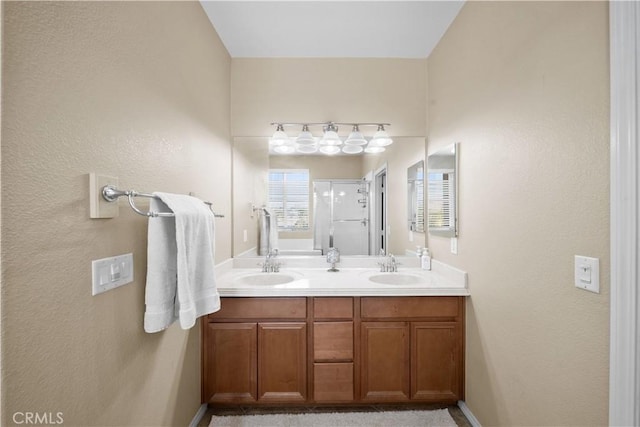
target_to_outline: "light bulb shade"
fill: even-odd
[[[284,145],[278,145],[273,148],[273,151],[279,154],[291,154],[295,152],[295,146],[291,144],[285,144],[287,145],[282,144]]]
[[[296,152],[304,154],[312,154],[318,151],[318,147],[315,143],[313,144],[296,144]]]
[[[323,153],[323,154],[332,155],[339,153],[341,150],[338,146],[334,145],[324,145],[319,148],[319,151]]]
[[[365,148],[364,151],[366,153],[373,154],[377,154],[385,151],[386,150],[384,147],[370,144],[370,145]]]
[[[350,133],[348,137],[345,141],[344,143],[347,145],[360,146],[365,145],[367,144],[367,140],[366,140],[361,132],[357,130],[355,130]]]
[[[274,152],[280,154],[292,154],[296,152],[296,146],[291,141],[287,141],[285,144],[279,145],[274,146],[273,149]]]
[[[342,145],[342,142],[339,137],[337,133],[333,130],[326,130],[320,142],[320,144],[330,146],[335,146]]]
[[[279,146],[285,144],[289,142],[289,138],[287,134],[282,130],[277,130],[269,140],[270,145],[273,146]]]
[[[315,139],[311,133],[307,130],[303,130],[298,136],[296,139],[296,143],[302,145],[311,145],[315,143]]]
[[[310,145],[315,143],[315,139],[309,130],[307,124],[304,124],[301,132],[296,139],[296,143],[299,144],[306,145]]]
[[[349,143],[345,141],[345,146],[343,147],[342,148],[342,152],[346,153],[347,154],[356,154],[360,153],[364,150],[363,146],[359,145],[346,145]]]
[[[392,140],[384,129],[379,129],[374,135],[372,139],[372,142],[377,146],[382,147],[387,146],[393,143],[393,140]]]

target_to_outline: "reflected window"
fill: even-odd
[[[429,204],[428,225],[430,229],[441,230],[446,230],[455,229],[455,222],[454,218],[455,204],[454,187],[455,189],[454,176],[452,173],[430,173],[428,177],[428,182]]]
[[[277,217],[279,231],[305,231],[309,229],[309,173],[308,169],[270,169],[268,181],[268,207],[273,214]]]

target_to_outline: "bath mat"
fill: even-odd
[[[213,416],[209,427],[328,427],[458,427],[451,417],[447,409],[438,410],[420,410],[368,412],[349,412],[286,414]]]

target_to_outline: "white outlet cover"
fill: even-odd
[[[450,241],[450,250],[452,254],[458,254],[458,241],[457,237],[452,237]]]

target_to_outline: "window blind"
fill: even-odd
[[[305,230],[309,230],[309,171],[305,169],[269,169],[268,192],[268,206],[272,213],[276,215],[278,223],[278,229],[292,231]]]
[[[454,179],[452,174],[437,174],[437,177],[428,179],[428,193],[429,197],[428,204],[428,227],[431,229],[441,229],[445,230],[454,228],[455,198],[453,192],[455,186]]]

